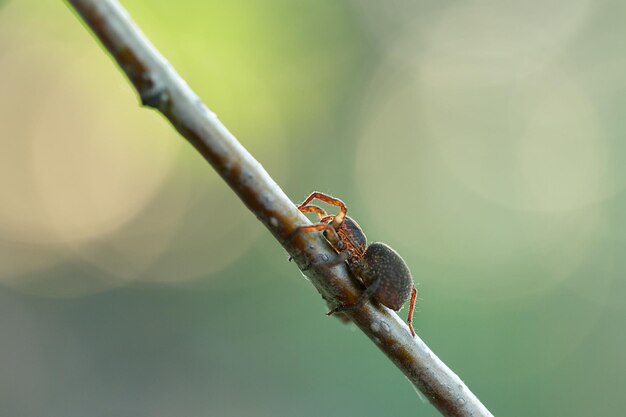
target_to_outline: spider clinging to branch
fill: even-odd
[[[346,261],[349,269],[366,287],[356,303],[347,305],[340,305],[330,311],[327,315],[359,308],[368,300],[372,299],[396,311],[400,310],[406,301],[410,299],[410,304],[407,322],[412,335],[415,336],[412,320],[417,292],[410,270],[400,255],[387,245],[380,242],[375,242],[367,245],[366,237],[358,223],[347,215],[347,207],[341,200],[320,192],[312,192],[297,208],[304,213],[312,212],[318,214],[320,222],[316,224],[299,227],[292,236],[305,232],[322,231],[326,239],[339,255],[339,262]],[[329,215],[321,207],[310,204],[314,198],[338,207],[340,211],[335,215]]]

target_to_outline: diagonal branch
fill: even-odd
[[[124,71],[138,92],[143,105],[154,108],[163,114],[180,133],[196,148],[287,251],[324,298],[332,303],[353,303],[358,297],[359,293],[344,264],[328,267],[326,262],[336,255],[326,242],[317,234],[303,234],[292,240],[287,239],[296,228],[310,223],[289,199],[263,168],[222,124],[159,53],[134,23],[117,0],[68,0]],[[465,384],[418,337],[411,337],[408,328],[395,313],[386,308],[368,303],[361,309],[345,313],[392,361],[444,416],[492,416]]]

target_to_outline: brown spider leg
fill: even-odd
[[[324,210],[320,207],[313,205],[309,205],[307,206],[303,206],[298,208],[300,212],[305,213],[312,212],[317,213],[322,222],[324,218],[332,217],[333,216],[328,216],[325,210]]]
[[[320,218],[320,222],[327,223],[327,219],[332,217],[334,216],[328,216],[324,209],[320,207],[313,205],[307,205],[309,206],[300,207],[298,208],[300,212],[304,213],[313,212],[317,213],[319,218]],[[295,236],[295,234],[294,233],[286,242],[286,243],[290,242]],[[287,261],[291,262],[292,261],[292,257],[290,255]]]
[[[318,199],[332,205],[339,207],[339,212],[333,219],[330,224],[333,228],[338,229],[341,224],[342,224],[347,212],[347,208],[345,204],[342,200],[335,198],[320,192],[312,192],[298,207],[299,209],[305,206],[314,199]]]
[[[328,316],[341,312],[352,311],[362,307],[372,296],[375,292],[380,286],[381,281],[382,280],[378,279],[365,289],[358,299],[356,303],[352,304],[347,304],[336,307],[327,313]]]
[[[345,244],[341,240],[336,230],[327,223],[319,223],[311,225],[298,227],[292,234],[285,243],[285,245],[289,243],[299,234],[304,232],[323,231],[327,232],[326,238],[337,251],[343,250]]]
[[[413,337],[416,335],[412,323],[413,315],[414,311],[417,292],[415,285],[413,285],[411,293],[410,304],[409,311],[407,319],[407,323]]]
[[[333,260],[329,260],[324,264],[328,267],[333,267],[346,261],[351,257],[351,252],[345,251],[344,252],[345,244],[340,238],[336,230],[326,223],[320,223],[311,225],[298,227],[284,243],[285,246],[289,244],[296,236],[303,232],[322,231],[327,232],[325,237],[330,243],[334,250],[338,251],[338,255]],[[293,257],[289,256],[289,261],[291,261]]]

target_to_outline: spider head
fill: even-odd
[[[367,243],[366,237],[361,228],[355,220],[350,217],[346,216],[343,221],[339,226],[337,232],[343,245],[342,246],[341,251],[346,251],[350,252],[352,258],[358,258],[364,255]]]

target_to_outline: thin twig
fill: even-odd
[[[116,0],[68,0],[112,55],[138,91],[142,104],[159,110],[185,138],[196,148],[287,251],[324,298],[333,304],[354,302],[360,293],[344,264],[331,267],[325,265],[336,255],[324,239],[315,233],[304,234],[293,240],[288,238],[296,228],[310,223],[260,165],[204,104],[147,39]],[[346,313],[350,318],[393,362],[444,416],[488,416],[492,415],[465,385],[425,344],[419,337],[412,337],[406,325],[392,310],[367,303],[362,309]]]

